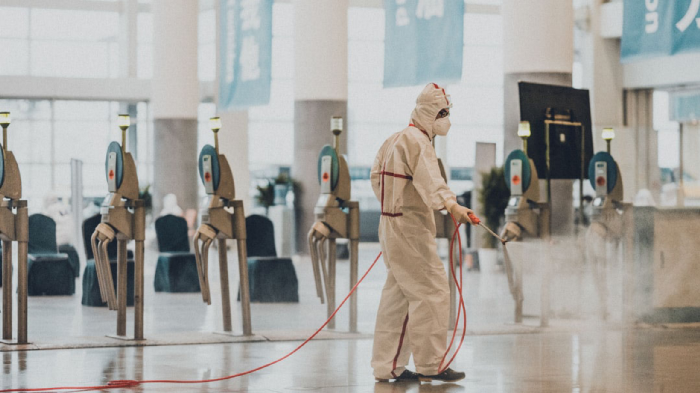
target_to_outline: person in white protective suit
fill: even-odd
[[[376,321],[372,359],[375,378],[379,381],[439,380],[453,382],[463,379],[466,374],[448,369],[438,370],[446,350],[449,313],[449,291],[446,270],[437,252],[434,210],[447,209],[460,223],[472,223],[468,216],[472,211],[457,204],[456,197],[442,178],[432,140],[437,135],[445,136],[450,128],[449,111],[452,105],[443,88],[431,83],[420,93],[408,127],[388,138],[379,151],[371,171],[372,187],[381,204],[381,216],[379,228],[379,238],[387,273],[387,279],[383,289]],[[417,373],[405,369],[412,353]]]

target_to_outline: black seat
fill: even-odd
[[[70,263],[74,271],[74,276],[77,278],[80,274],[80,262],[78,253],[74,246],[69,244],[62,244],[58,246],[58,252],[63,254],[67,254],[69,258]]]
[[[101,307],[106,307],[107,303],[102,301],[100,293],[98,278],[95,266],[94,256],[91,245],[91,237],[97,227],[101,221],[101,215],[97,214],[83,221],[82,227],[82,231],[87,261],[83,276],[83,292],[81,304],[86,306]],[[128,250],[127,255],[127,306],[134,306],[134,281],[135,267],[132,250]],[[107,247],[108,254],[114,286],[116,291],[117,285],[117,242],[115,238]]]
[[[157,240],[160,253],[158,258],[154,282],[155,292],[199,292],[200,288],[195,256],[190,251],[190,243],[188,237],[188,227],[185,218],[173,215],[164,215],[155,221]]]
[[[247,237],[246,244],[247,248],[250,296],[252,302],[298,302],[298,282],[294,266],[291,258],[277,257],[274,235],[274,228],[272,223],[267,217],[259,215],[251,215],[246,218],[246,225]]]
[[[56,225],[53,219],[42,214],[35,214],[28,217],[29,238],[28,243],[28,260],[27,273],[28,285],[27,289],[30,296],[45,295],[71,295],[75,293],[75,278],[74,271],[67,254],[59,254],[56,242]]]

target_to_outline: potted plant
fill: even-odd
[[[286,197],[291,185],[291,180],[287,173],[281,172],[274,180],[274,205],[286,205]]]
[[[260,185],[256,186],[258,193],[256,196],[256,202],[260,205],[264,207],[266,212],[266,216],[268,215],[270,206],[274,205],[275,193],[274,183],[268,180],[266,185],[262,186]]]
[[[139,199],[143,200],[144,204],[144,208],[146,216],[148,216],[152,215],[152,208],[153,204],[152,195],[150,192],[150,185],[146,185],[146,186],[140,189],[139,192]]]

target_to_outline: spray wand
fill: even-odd
[[[481,227],[487,231],[492,235],[498,239],[504,246],[508,240],[506,240],[497,235],[496,233],[482,223],[480,219],[474,214],[469,212],[468,216],[472,222],[472,223],[477,225]]]

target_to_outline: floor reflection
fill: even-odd
[[[332,340],[312,341],[290,359],[247,376],[218,382],[191,385],[149,384],[123,391],[158,392],[181,391],[208,392],[254,392],[258,393],[310,391],[323,393],[350,392],[400,393],[439,392],[612,392],[697,392],[700,378],[700,329],[648,329],[642,330],[478,336],[469,336],[451,368],[466,371],[466,379],[455,384],[375,383],[370,365],[372,340]],[[276,359],[296,347],[299,342],[262,342],[258,343],[31,351],[2,353],[3,367],[0,388],[46,388],[54,386],[84,386],[102,384],[118,379],[163,379],[196,380],[218,378],[248,370]]]

